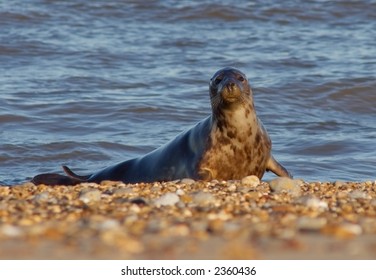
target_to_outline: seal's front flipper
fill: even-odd
[[[266,169],[267,171],[271,171],[277,175],[281,177],[287,177],[292,178],[292,175],[279,163],[274,159],[272,155],[271,155],[267,162]]]
[[[34,177],[34,178],[30,181],[36,185],[38,185],[42,184],[51,186],[64,185],[78,185],[76,184],[82,183],[82,181],[77,179],[62,175],[58,174],[48,173],[44,173],[46,174],[40,174]]]

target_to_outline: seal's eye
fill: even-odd
[[[244,82],[245,80],[246,79],[242,76],[239,76],[237,79],[239,80],[237,81]]]
[[[214,84],[217,85],[222,81],[222,77],[217,77],[216,79],[215,77]]]
[[[216,77],[218,78],[215,78],[214,82],[217,86],[221,81],[222,83],[222,78],[221,77]]]

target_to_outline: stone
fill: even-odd
[[[354,190],[349,193],[349,197],[353,199],[371,199],[372,197],[368,195],[364,192],[360,190]]]
[[[311,208],[315,209],[324,210],[328,210],[328,203],[325,201],[321,200],[318,198],[313,196],[307,195],[305,196],[299,197],[297,200],[296,198],[296,202]]]
[[[120,196],[125,195],[127,195],[133,193],[133,189],[130,187],[123,187],[116,189],[113,194],[114,195]]]
[[[185,184],[190,185],[195,183],[196,181],[190,178],[184,178],[181,180],[180,181],[181,184]]]
[[[170,206],[174,205],[180,201],[179,197],[176,193],[172,193],[170,192],[163,195],[154,201],[155,205],[160,206]]]
[[[40,193],[39,193],[34,196],[33,200],[36,202],[47,202],[49,198],[49,193],[45,191]]]
[[[238,189],[237,188],[235,184],[231,184],[228,188],[228,189],[230,192],[234,192]]]
[[[257,176],[253,175],[249,176],[247,176],[242,179],[241,182],[242,185],[254,188],[258,186],[260,184],[260,180]]]
[[[321,217],[315,218],[310,217],[302,216],[304,217],[299,217],[297,220],[296,225],[299,230],[308,231],[317,231],[321,229],[327,224],[327,220],[324,218],[319,218]]]
[[[101,193],[99,190],[95,189],[91,189],[84,192],[79,196],[79,200],[83,201],[85,204],[93,202],[97,202],[100,201],[101,197]]]
[[[203,206],[210,204],[215,202],[215,198],[214,197],[211,193],[199,191],[200,192],[195,193],[193,196],[192,202],[198,205]]]
[[[303,183],[303,181],[298,179],[292,179],[285,177],[279,177],[269,182],[270,188],[271,186],[272,191],[277,193],[286,192],[291,195],[294,196],[299,196],[301,193],[301,186]]]
[[[342,224],[333,225],[329,225],[325,226],[322,230],[323,233],[328,234],[341,239],[345,239],[352,238],[362,233],[362,228],[358,224],[344,223],[340,223]]]
[[[177,189],[176,192],[177,195],[181,196],[185,194],[185,191],[181,189]]]
[[[23,233],[21,228],[17,226],[9,225],[4,225],[0,227],[0,233],[6,236],[11,237],[18,237],[22,236]]]

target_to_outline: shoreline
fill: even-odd
[[[280,178],[267,182],[258,182],[251,176],[238,181],[218,181],[204,182],[185,179],[176,182],[127,184],[119,182],[85,183],[75,186],[36,186],[31,183],[15,186],[0,186],[0,259],[376,259],[376,181],[354,182],[310,182]]]

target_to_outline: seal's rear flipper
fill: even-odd
[[[51,186],[64,185],[76,185],[82,183],[82,180],[77,179],[62,175],[58,174],[48,173],[44,173],[46,174],[40,174],[34,177],[34,178],[30,181],[36,185],[38,185],[43,184]]]
[[[82,181],[87,181],[89,179],[90,175],[84,176],[78,175],[71,170],[71,169],[66,166],[62,166],[63,169],[66,174],[70,177],[74,179],[76,179]]]

